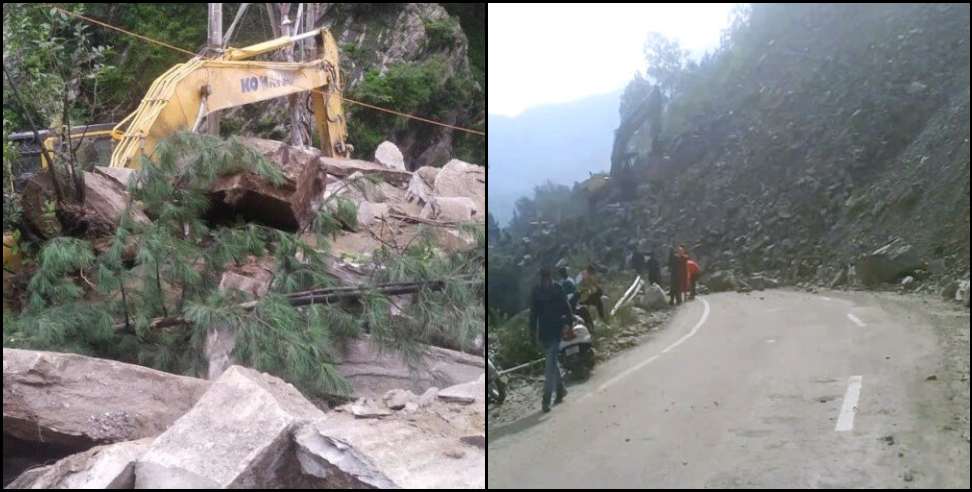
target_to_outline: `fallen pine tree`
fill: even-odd
[[[375,345],[416,360],[431,341],[449,340],[450,345],[470,351],[483,330],[484,232],[477,235],[481,248],[444,254],[427,237],[413,242],[403,251],[379,250],[368,260],[369,286],[341,287],[329,273],[325,252],[329,238],[355,222],[354,205],[316,208],[306,230],[294,233],[238,219],[214,224],[206,221],[211,183],[228,174],[245,172],[261,176],[267,182],[282,182],[281,173],[259,153],[232,139],[224,141],[209,136],[180,134],[159,146],[155,161],[143,161],[142,169],[129,181],[130,204],[143,208],[151,221],[133,220],[129,206],[119,219],[117,229],[96,249],[85,239],[60,237],[46,241],[36,256],[36,267],[25,289],[21,312],[4,312],[4,346],[74,352],[136,363],[180,374],[205,375],[208,362],[203,354],[209,328],[230,325],[236,335],[233,356],[241,364],[278,375],[313,395],[340,395],[350,393],[349,385],[334,368],[341,342],[367,333]],[[219,288],[223,272],[251,257],[267,258],[272,264],[272,277],[265,295],[255,299],[242,293]],[[189,329],[162,329],[181,325]]]

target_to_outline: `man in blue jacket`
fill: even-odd
[[[557,393],[555,404],[561,403],[567,392],[560,375],[560,371],[557,362],[562,332],[569,324],[571,310],[564,292],[561,287],[552,281],[552,274],[550,268],[543,268],[540,275],[540,284],[534,287],[531,297],[531,310],[530,323],[531,337],[542,349],[546,356],[545,379],[542,408],[545,413],[550,411],[550,400],[555,388]]]

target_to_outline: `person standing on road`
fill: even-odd
[[[558,283],[566,296],[571,309],[571,317],[577,309],[578,298],[577,289],[573,279],[569,277],[567,267],[560,267],[558,271],[559,280]]]
[[[540,274],[540,284],[534,287],[531,297],[531,312],[529,325],[532,340],[541,347],[546,357],[544,390],[542,401],[542,409],[545,413],[550,411],[550,399],[555,389],[557,394],[555,404],[560,404],[568,393],[562,380],[557,360],[563,331],[569,324],[570,307],[562,288],[552,280],[552,274],[550,268],[543,268]]]
[[[688,286],[687,290],[688,294],[688,299],[694,300],[696,296],[696,282],[701,272],[700,268],[696,262],[690,258],[688,258],[686,263],[687,269],[687,278]]]
[[[650,250],[647,254],[646,264],[648,276],[648,281],[649,285],[656,284],[660,284],[661,280],[660,267],[659,263],[655,257],[653,250]]]
[[[668,266],[670,274],[670,305],[680,305],[682,302],[682,283],[684,279],[684,265],[677,249],[673,245],[670,251]]]

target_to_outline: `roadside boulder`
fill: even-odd
[[[291,385],[273,376],[239,366],[232,366],[219,377],[193,408],[158,437],[148,451],[136,462],[136,488],[270,488],[307,486],[301,477],[294,473],[291,432],[297,425],[324,417],[323,413],[309,402]]]
[[[959,281],[955,296],[955,300],[960,302],[969,308],[970,302],[970,280]]]
[[[856,265],[856,271],[859,279],[867,286],[873,286],[885,282],[892,282],[901,277],[909,274],[922,267],[919,256],[912,246],[898,239],[886,245],[863,257]]]
[[[209,387],[206,380],[174,375],[141,366],[71,354],[3,348],[3,432],[22,440],[75,447],[135,440],[160,434],[190,409]]]
[[[734,291],[740,289],[740,283],[733,272],[724,270],[722,271],[717,271],[707,275],[704,280],[705,284],[711,292],[716,292]]]
[[[50,465],[31,469],[22,474],[4,488],[18,489],[129,489],[135,486],[134,462],[147,451],[154,438],[146,438],[141,440],[122,442],[94,447],[84,452],[68,456]]]
[[[652,284],[644,287],[643,293],[638,296],[637,305],[642,308],[648,310],[653,310],[663,308],[667,305],[666,295],[662,287],[656,284]]]

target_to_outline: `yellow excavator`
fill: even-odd
[[[311,90],[311,102],[322,153],[329,157],[349,158],[353,148],[347,141],[347,128],[342,103],[339,55],[336,42],[328,30],[322,28],[294,36],[286,36],[242,48],[228,48],[215,58],[197,56],[187,62],[173,66],[154,81],[136,110],[110,129],[102,129],[95,126],[71,128],[71,139],[82,139],[92,147],[112,145],[110,167],[139,169],[141,155],[149,156],[160,141],[179,131],[197,131],[206,115],[216,111]],[[277,62],[252,60],[256,56],[284,48],[307,38],[314,38],[319,58],[305,62]],[[4,233],[4,268],[19,260],[14,237]],[[61,144],[57,137],[49,137],[41,144],[51,151]],[[41,154],[41,167],[46,168],[48,163]]]

